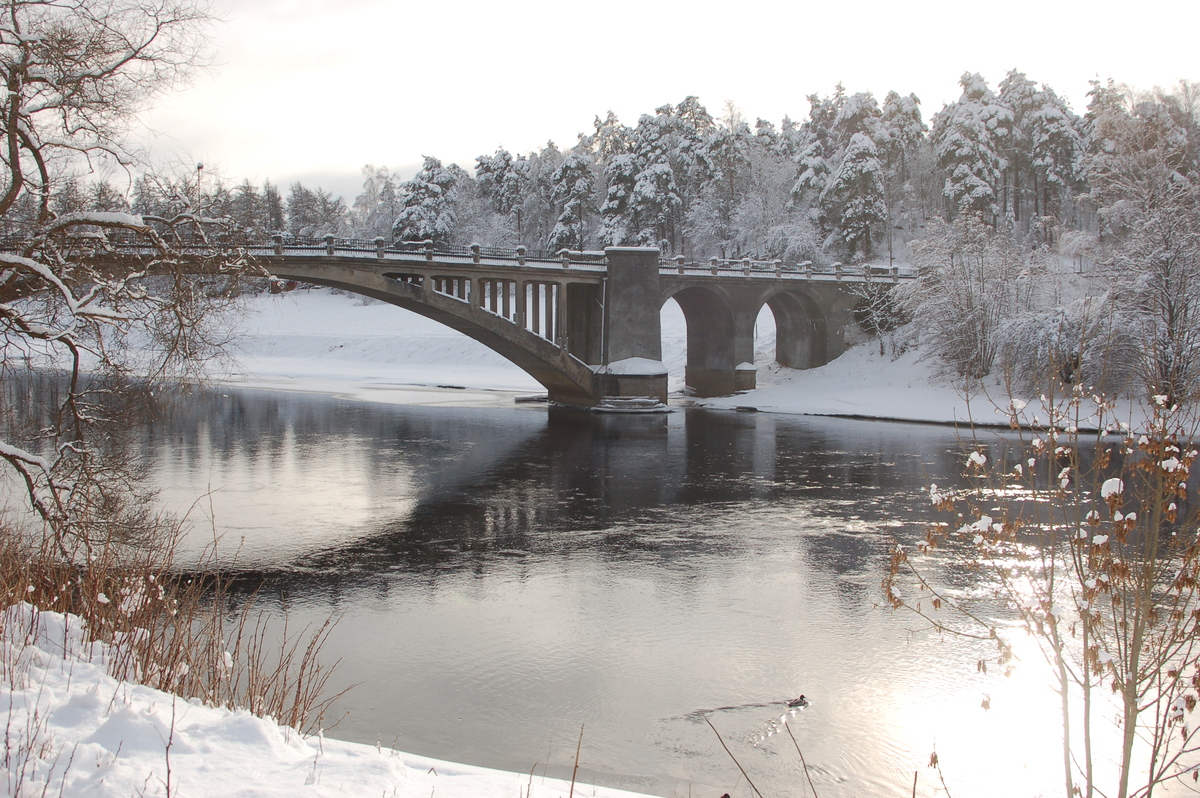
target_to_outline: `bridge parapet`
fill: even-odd
[[[431,241],[403,241],[387,243],[385,239],[357,239],[326,235],[318,238],[276,234],[267,238],[223,233],[206,241],[185,239],[171,242],[181,254],[210,253],[232,247],[257,258],[332,256],[347,258],[411,262],[423,261],[466,266],[472,264],[484,267],[513,266],[535,270],[565,269],[607,273],[610,259],[604,251],[579,251],[563,249],[554,252],[534,250],[521,246],[511,248],[487,247],[476,244],[464,245],[435,244]],[[912,269],[878,265],[849,266],[836,263],[822,267],[809,261],[787,264],[780,260],[761,260],[752,258],[692,260],[677,256],[658,259],[660,273],[700,277],[773,279],[844,282],[899,281],[917,277]],[[109,231],[99,245],[109,248],[114,254],[151,255],[154,251],[143,238],[132,234]],[[21,239],[15,236],[0,237],[0,251],[13,251],[21,245]]]
[[[683,255],[660,259],[660,271],[664,274],[699,276],[707,275],[724,278],[741,277],[859,282],[884,281],[896,282],[916,278],[916,273],[908,268],[870,264],[851,266],[836,263],[821,267],[808,260],[797,264],[785,264],[782,260],[732,259],[709,258],[705,261],[687,260]]]

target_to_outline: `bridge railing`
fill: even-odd
[[[710,258],[704,261],[690,260],[682,256],[660,259],[660,269],[674,271],[680,274],[692,274],[705,273],[728,276],[736,274],[765,276],[822,277],[832,277],[836,279],[896,281],[903,278],[910,278],[914,276],[911,270],[890,266],[866,264],[862,265],[847,265],[837,262],[825,266],[806,261],[795,264],[785,264],[781,259],[765,260],[747,258],[733,259]]]
[[[324,254],[373,255],[377,257],[423,255],[430,261],[440,256],[469,259],[479,263],[482,259],[512,261],[518,264],[605,267],[607,257],[602,250],[581,251],[562,249],[555,252],[518,247],[512,248],[443,244],[428,240],[391,242],[381,237],[369,240],[334,236],[308,237],[277,233],[267,236],[250,232],[224,231],[208,236],[207,240],[184,231],[182,236],[173,236],[170,245],[184,252],[210,252],[228,247],[241,249],[253,255]],[[728,277],[736,275],[802,278],[896,281],[916,276],[911,270],[879,265],[814,264],[810,261],[788,264],[779,259],[769,260],[747,258],[698,260],[676,256],[660,258],[660,270],[695,275],[706,273]],[[118,251],[141,253],[150,252],[146,239],[131,231],[110,230],[95,235],[79,236],[79,240],[101,242]],[[20,234],[0,234],[0,250],[15,251],[25,240]]]

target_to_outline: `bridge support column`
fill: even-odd
[[[515,299],[514,322],[518,328],[525,329],[526,323],[526,283],[522,279],[515,282]]]
[[[598,396],[602,405],[607,398],[644,398],[666,403],[667,375],[662,362],[660,315],[659,250],[655,248],[627,247],[609,247],[604,250],[609,264],[604,297],[601,365],[596,371]]]
[[[733,311],[733,352],[735,364],[733,378],[734,392],[755,390],[757,371],[754,363],[755,357],[755,330],[757,319],[757,306],[738,307],[734,306]]]

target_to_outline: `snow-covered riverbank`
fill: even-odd
[[[530,773],[518,774],[473,767],[399,753],[385,747],[349,743],[317,735],[307,736],[242,710],[232,711],[186,700],[146,687],[113,680],[104,670],[110,651],[100,643],[86,644],[79,619],[21,604],[4,611],[0,703],[7,707],[6,756],[0,767],[7,796],[57,795],[66,798],[127,798],[131,796],[210,796],[214,798],[292,798],[296,796],[437,796],[441,798],[561,798],[572,793],[572,784]],[[637,798],[626,791],[576,784],[573,794],[598,798]]]

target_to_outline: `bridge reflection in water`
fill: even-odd
[[[332,734],[462,762],[570,777],[580,724],[585,726],[580,778],[664,795],[721,794],[739,777],[696,710],[747,705],[712,717],[763,791],[791,795],[802,778],[790,739],[761,738],[773,714],[750,706],[806,694],[814,703],[792,721],[822,796],[906,795],[935,743],[956,793],[986,796],[1034,794],[1057,780],[1052,703],[1035,682],[973,673],[977,652],[955,642],[911,633],[902,619],[875,606],[891,536],[917,536],[928,480],[953,485],[962,462],[953,431],[932,427],[695,411],[659,416],[611,416],[566,410],[395,408],[306,397],[241,392],[201,396],[145,435],[168,498],[180,505],[211,485],[218,526],[246,539],[241,556],[268,607],[286,600],[295,621],[320,621],[331,610],[341,617],[327,654],[343,659],[338,684],[361,683],[336,708],[345,715]],[[991,695],[992,712],[979,710],[982,694]],[[967,590],[970,574],[949,574]]]

